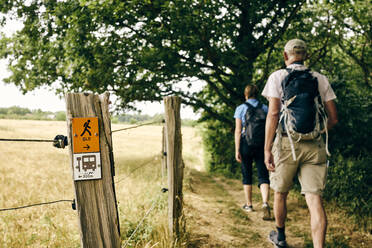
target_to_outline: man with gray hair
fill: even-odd
[[[270,75],[262,93],[269,101],[269,108],[266,123],[265,146],[265,164],[270,173],[271,188],[275,191],[274,196],[274,210],[276,230],[270,232],[269,239],[276,247],[281,248],[287,247],[285,232],[285,222],[287,213],[286,200],[293,183],[293,179],[297,174],[301,187],[301,192],[305,197],[309,209],[311,221],[311,230],[314,248],[324,248],[327,220],[322,201],[322,195],[325,185],[327,170],[327,155],[328,132],[337,122],[337,112],[334,101],[336,97],[327,79],[324,75],[310,70],[303,65],[307,55],[307,47],[304,41],[297,39],[292,39],[285,44],[283,56],[287,68],[276,71]],[[324,143],[322,133],[326,134],[326,144]]]

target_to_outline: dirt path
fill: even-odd
[[[274,221],[262,221],[261,202],[260,193],[257,187],[253,187],[253,206],[256,211],[248,213],[240,209],[244,202],[242,187],[241,182],[237,180],[220,177],[213,177],[203,172],[192,170],[187,172],[184,184],[184,206],[190,243],[188,247],[231,247],[264,248],[273,246],[267,239],[268,233],[276,227]],[[295,194],[289,194],[288,201],[288,216],[286,226],[287,241],[290,248],[295,248],[312,247],[309,223],[309,216],[305,201],[302,197],[298,198]],[[353,225],[344,225],[345,221],[342,216],[327,209],[329,223],[327,238],[328,247],[372,247],[372,238],[370,234],[362,233],[358,232]],[[270,199],[270,204],[272,207],[272,199]]]

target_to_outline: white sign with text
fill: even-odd
[[[73,171],[74,179],[75,181],[80,180],[102,179],[100,154],[99,152],[97,153],[83,153],[73,154]]]

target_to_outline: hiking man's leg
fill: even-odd
[[[310,212],[311,222],[311,229],[314,248],[324,248],[325,239],[327,224],[327,219],[325,211],[323,205],[322,201],[322,197],[320,195],[311,193],[306,193],[305,196],[308,207]]]
[[[271,231],[269,235],[269,241],[276,245],[274,246],[283,248],[287,247],[285,233],[285,223],[287,212],[287,208],[286,203],[288,192],[283,193],[279,192],[275,192],[274,195],[274,211],[276,226],[277,231]]]
[[[286,203],[288,192],[283,193],[279,192],[275,192],[274,195],[274,208],[275,222],[277,227],[282,228],[285,226],[285,222],[287,213],[287,208]]]
[[[311,231],[313,240],[314,248],[323,248],[324,246],[327,223],[326,213],[324,209],[321,195],[324,190],[327,176],[326,154],[323,141],[315,141],[311,142],[303,142],[302,149],[306,155],[307,159],[306,163],[303,163],[298,173],[298,178],[301,185],[301,191],[304,195],[309,209],[311,221]]]

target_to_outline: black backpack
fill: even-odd
[[[305,70],[297,70],[287,69],[288,74],[281,83],[283,93],[282,102],[282,106],[279,123],[277,131],[277,135],[279,135],[279,143],[283,132],[286,132],[290,142],[293,159],[295,161],[297,160],[294,146],[294,142],[298,142],[301,140],[308,140],[321,139],[321,133],[325,131],[326,139],[326,146],[325,146],[327,155],[330,156],[328,149],[327,115],[320,97],[317,78],[313,77],[309,69]]]
[[[313,131],[315,127],[317,119],[318,117],[319,122],[319,116],[317,117],[317,113],[318,113],[316,100],[320,104],[319,100],[320,100],[318,88],[318,83],[317,79],[311,74],[309,69],[305,70],[297,70],[287,69],[288,73],[289,73],[282,82],[281,84],[283,92],[282,104],[285,104],[290,111],[291,118],[287,122],[286,125],[291,125],[291,129],[299,133],[305,134]],[[286,120],[282,119],[282,122],[287,121]],[[284,122],[282,126],[285,127]]]
[[[259,104],[255,107],[247,102],[244,103],[248,106],[248,109],[245,115],[245,124],[243,134],[249,146],[253,146],[258,147],[262,146],[263,148],[265,137],[265,133],[266,113],[262,108],[262,103],[257,103]]]

